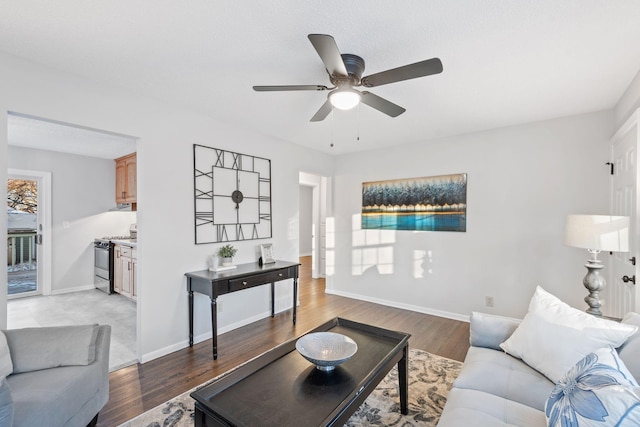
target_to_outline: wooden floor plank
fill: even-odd
[[[422,349],[438,355],[462,361],[469,347],[469,323],[414,312],[324,293],[325,286],[324,279],[311,279],[311,257],[303,257],[299,283],[299,304],[296,325],[292,325],[291,310],[261,320],[218,336],[219,358],[214,362],[211,352],[211,339],[149,362],[124,368],[110,374],[110,400],[100,413],[98,427],[116,426],[176,396],[217,376],[287,340],[295,338],[326,321],[338,316],[390,329],[411,333],[410,347]]]

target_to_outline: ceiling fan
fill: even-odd
[[[434,58],[388,70],[362,77],[365,67],[365,61],[360,57],[353,54],[341,54],[333,37],[325,34],[309,34],[308,37],[325,65],[332,87],[321,85],[290,85],[268,86],[253,86],[254,91],[330,91],[325,102],[311,119],[312,122],[324,120],[332,110],[332,107],[346,110],[354,107],[361,102],[392,117],[396,117],[406,111],[404,108],[372,93],[367,91],[359,91],[353,88],[362,86],[368,88],[440,73],[444,70],[440,58]]]

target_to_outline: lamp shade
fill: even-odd
[[[569,215],[566,220],[565,233],[565,244],[569,246],[599,251],[620,252],[629,252],[629,231],[630,221],[629,217],[625,216],[593,215]]]
[[[360,101],[361,95],[358,91],[348,88],[339,89],[332,91],[329,95],[329,99],[331,103],[334,107],[339,109],[346,110],[354,108]]]

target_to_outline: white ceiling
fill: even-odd
[[[5,52],[185,107],[274,137],[335,154],[365,150],[612,108],[640,69],[640,0],[494,0],[319,1],[277,0],[268,1],[192,0],[183,3],[176,0],[99,1],[0,0],[0,50]],[[365,75],[434,57],[443,60],[443,74],[372,88],[372,92],[408,109],[396,119],[365,106],[350,112],[335,112],[321,123],[308,122],[325,100],[326,92],[253,92],[252,85],[307,84],[330,85],[322,63],[306,36],[311,33],[333,34],[342,53],[354,53],[366,59]]]

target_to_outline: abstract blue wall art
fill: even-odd
[[[370,182],[363,183],[362,194],[362,210],[361,223],[363,229],[410,230],[427,231],[449,231],[466,232],[467,188],[467,174],[453,174],[438,176]]]

